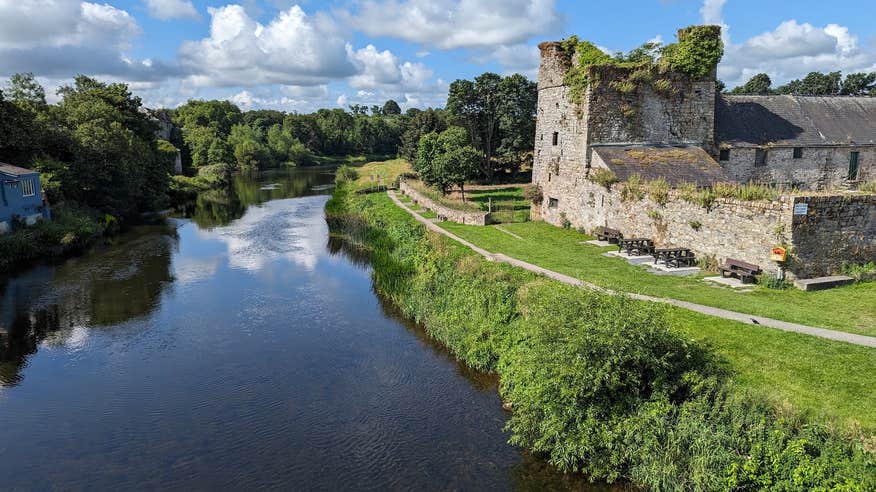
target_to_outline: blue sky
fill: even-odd
[[[22,70],[36,73],[50,92],[80,72],[106,80],[127,82],[149,107],[175,107],[190,98],[230,99],[246,109],[264,107],[306,112],[322,107],[380,104],[391,97],[406,107],[443,106],[449,82],[491,71],[505,74],[519,72],[535,78],[538,61],[537,43],[577,35],[609,51],[628,50],[651,39],[673,42],[676,29],[692,24],[715,23],[723,25],[727,53],[719,69],[719,77],[731,87],[764,70],[779,84],[813,70],[876,71],[876,25],[871,20],[869,1],[640,0],[620,2],[557,0],[229,0],[222,2],[205,0],[0,0],[0,77]]]

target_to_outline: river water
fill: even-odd
[[[333,490],[579,490],[584,484],[559,474],[539,459],[506,444],[505,419],[493,377],[468,370],[373,292],[368,263],[329,238],[323,210],[333,177],[329,170],[285,170],[237,180],[231,190],[204,193],[180,218],[130,231],[111,245],[63,262],[38,266],[0,279],[0,490],[238,489]]]

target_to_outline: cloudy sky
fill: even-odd
[[[489,71],[536,75],[539,41],[560,39],[576,34],[610,51],[630,49],[650,39],[672,42],[677,28],[703,22],[723,24],[727,50],[718,75],[731,87],[764,70],[777,84],[815,70],[876,71],[876,26],[872,20],[869,0],[808,1],[748,0],[630,0],[613,2],[574,0],[243,0],[149,0],[0,0],[0,77],[16,72],[35,72],[50,92],[78,73],[127,82],[149,107],[175,107],[190,98],[226,98],[246,108],[270,107],[289,111],[309,112],[317,108],[380,103],[392,97],[405,107],[442,106],[449,81]]]

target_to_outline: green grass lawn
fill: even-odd
[[[671,318],[675,327],[691,337],[705,342],[728,363],[738,384],[761,394],[777,405],[789,404],[796,409],[810,412],[817,417],[837,421],[841,426],[851,428],[858,423],[870,434],[876,432],[876,403],[873,398],[873,389],[876,385],[876,350],[796,333],[790,333],[708,316],[679,308],[672,308]]]
[[[571,230],[562,229],[543,222],[504,224],[505,229],[522,237],[520,241],[493,227],[470,226],[447,222],[440,226],[491,252],[500,253],[616,290],[684,300],[691,302],[793,322],[866,335],[876,336],[876,282],[862,283],[835,289],[815,292],[805,292],[794,289],[774,290],[757,286],[753,292],[742,293],[726,288],[707,285],[700,277],[660,276],[648,273],[642,267],[631,265],[622,259],[605,257],[601,254],[612,249],[580,243],[592,238]]]
[[[669,320],[674,328],[708,345],[728,364],[739,386],[758,393],[778,405],[787,405],[837,423],[848,430],[859,423],[868,435],[876,431],[876,406],[872,398],[876,380],[876,353],[873,349],[711,317],[679,308],[669,308]],[[696,292],[701,289],[712,297],[730,296],[729,306],[741,310],[746,299],[756,299],[755,305],[783,304],[786,312],[825,321],[838,316],[850,323],[868,327],[863,318],[855,318],[839,307],[851,299],[855,308],[867,310],[872,319],[875,288],[872,284],[861,284],[831,291],[809,293],[760,289],[748,294],[734,293],[726,289],[701,286],[697,280],[655,276],[622,261],[601,256],[604,249],[578,243],[589,238],[574,231],[561,229],[542,223],[502,224],[503,228],[521,236],[524,240],[517,240],[494,227],[465,226],[447,222],[441,226],[491,251],[500,252],[569,274],[589,274],[580,276],[596,283],[615,274],[631,282],[639,278],[648,285],[648,293],[660,293],[663,282],[668,282],[667,292],[682,290]],[[456,242],[446,240],[455,247],[463,247]]]

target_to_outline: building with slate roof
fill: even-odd
[[[790,274],[804,277],[836,273],[844,263],[876,262],[876,194],[844,193],[858,188],[863,182],[876,181],[876,98],[850,97],[733,96],[716,94],[716,68],[701,78],[658,69],[659,85],[635,75],[637,68],[621,65],[596,65],[585,68],[589,84],[574,96],[565,76],[578,63],[577,54],[558,41],[540,44],[537,115],[532,182],[540,188],[544,200],[533,208],[533,215],[550,223],[592,231],[599,226],[615,227],[628,237],[651,237],[659,247],[689,247],[701,256],[738,259],[760,265],[766,272],[779,269],[769,258],[772,246],[789,245],[796,254]],[[819,192],[786,194],[769,201],[749,201],[718,197],[701,203],[690,199],[690,185],[702,187],[729,182],[769,184],[783,189]],[[622,183],[637,175],[645,182],[663,179],[676,189],[684,185],[686,192],[669,190],[656,200],[644,186],[635,193],[621,185],[610,186],[607,170]]]
[[[715,115],[715,135],[719,161],[733,180],[744,182],[751,181],[814,190],[853,188],[861,182],[876,179],[876,97],[811,97],[780,95],[776,96],[722,96],[717,99]]]

